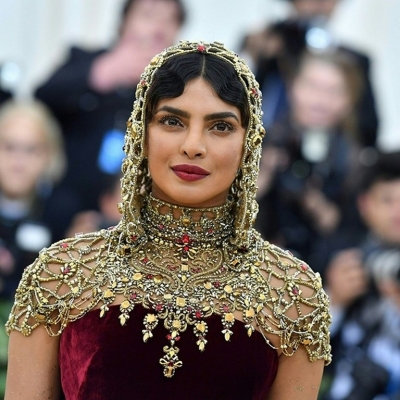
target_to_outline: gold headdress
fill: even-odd
[[[248,104],[250,117],[246,133],[242,161],[236,178],[231,187],[231,193],[235,206],[235,224],[234,243],[239,246],[248,246],[252,227],[258,211],[258,205],[256,201],[256,182],[259,170],[259,163],[261,155],[261,144],[265,131],[262,125],[261,112],[261,92],[253,74],[243,60],[234,53],[228,50],[220,43],[216,42],[210,43],[181,41],[178,45],[168,48],[153,58],[142,74],[136,92],[136,100],[134,104],[132,113],[128,121],[125,139],[125,147],[126,157],[123,163],[122,170],[124,175],[122,179],[122,202],[120,206],[120,211],[123,217],[120,226],[129,235],[141,235],[143,232],[140,221],[140,210],[143,204],[144,195],[148,193],[149,187],[147,161],[145,157],[145,121],[146,117],[145,113],[148,89],[152,85],[154,74],[170,57],[178,57],[185,54],[198,52],[221,58],[233,66],[247,93]]]

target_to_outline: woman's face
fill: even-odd
[[[300,73],[293,82],[292,91],[292,113],[296,122],[302,126],[309,128],[314,128],[325,129],[334,127],[343,122],[345,118],[351,110],[351,104],[349,90],[344,76],[338,67],[323,61],[313,60],[305,63]]]
[[[46,142],[46,137],[44,131],[35,120],[28,116],[10,115],[7,119],[3,121],[0,127],[0,186],[3,193],[10,198],[23,198],[30,195],[35,188],[38,181],[48,166],[49,160],[49,151]]]
[[[146,46],[152,49],[156,53],[167,47],[171,46],[175,41],[180,28],[179,13],[179,8],[177,3],[173,1],[157,0],[139,0],[129,9],[122,26],[121,36],[120,40],[128,44],[132,43],[136,44],[139,42],[142,46]]]
[[[236,175],[242,156],[245,133],[238,108],[220,99],[212,87],[202,77],[188,82],[182,95],[178,97],[163,99],[156,105],[154,115],[147,128],[147,146],[149,168],[152,179],[152,192],[155,197],[174,204],[191,207],[211,207],[221,205],[225,202],[230,187]]]

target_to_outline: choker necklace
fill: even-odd
[[[189,247],[204,247],[215,246],[220,247],[224,241],[233,235],[233,218],[231,213],[232,207],[232,202],[228,202],[221,206],[209,208],[187,208],[178,206],[164,202],[149,195],[142,210],[142,219],[145,231],[150,241],[180,243],[184,243]]]

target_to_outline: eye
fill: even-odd
[[[214,129],[220,132],[229,132],[234,130],[233,126],[231,124],[224,121],[219,121],[212,125],[212,129]]]
[[[178,118],[174,116],[166,115],[168,116],[163,116],[159,121],[159,123],[164,125],[174,127],[179,126],[183,126],[183,125],[179,118]]]

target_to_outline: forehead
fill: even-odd
[[[178,20],[180,11],[177,2],[172,0],[137,0],[132,2],[131,6],[127,10],[124,19],[135,17],[145,17],[150,18],[156,14],[163,13],[174,14]]]
[[[240,110],[234,105],[225,101],[221,98],[219,96],[211,84],[201,77],[190,80],[186,84],[183,92],[179,97],[165,98],[160,100],[156,106],[156,109],[166,104],[175,105],[196,113],[207,114],[222,110],[228,110],[233,112],[240,118]]]
[[[0,140],[5,140],[14,142],[18,142],[44,141],[46,137],[43,125],[35,115],[26,114],[22,115],[18,113],[9,113],[0,123]]]

